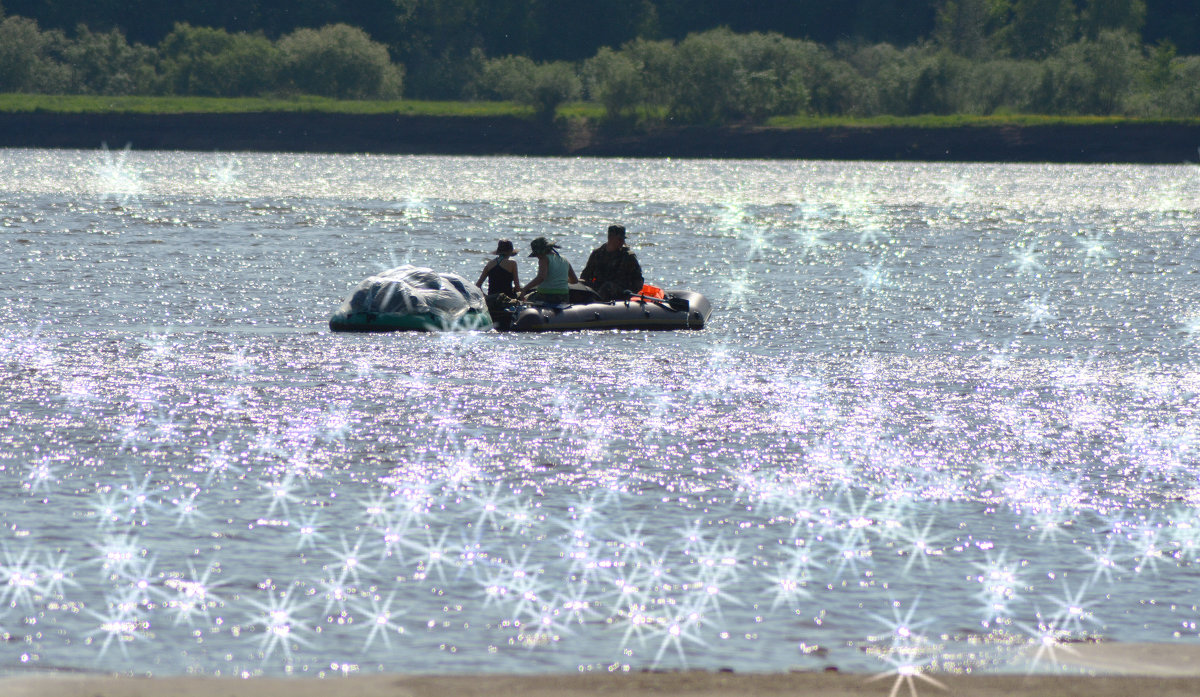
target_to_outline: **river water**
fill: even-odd
[[[829,668],[861,672],[1053,670],[1073,640],[1197,642],[1200,617],[1200,171],[1193,167],[1074,166],[196,154],[99,151],[0,150],[0,306],[0,672],[74,670],[144,674],[531,673],[691,668],[772,671]],[[408,262],[475,278],[499,238],[556,237],[577,270],[612,222],[624,223],[650,283],[705,293],[715,310],[703,331],[333,336],[327,316],[362,277]]]

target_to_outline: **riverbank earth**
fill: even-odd
[[[141,150],[252,151],[340,153],[780,159],[920,161],[1181,164],[1200,161],[1200,124],[1137,122],[1028,125],[898,126],[891,125],[778,127],[754,126],[668,128],[636,133],[607,130],[588,120],[558,121],[552,126],[516,116],[440,116],[303,112],[266,112],[189,114],[71,113],[33,111],[0,113],[0,148],[66,148],[129,147]]]
[[[1190,644],[1104,642],[1058,646],[1051,659],[1064,674],[931,674],[892,671],[869,675],[833,671],[748,674],[709,671],[584,673],[565,675],[474,675],[440,676],[383,674],[343,676],[334,670],[323,679],[301,678],[173,677],[157,678],[97,675],[82,673],[20,676],[0,680],[0,690],[10,697],[149,697],[168,694],[178,697],[317,697],[345,695],[364,697],[586,697],[619,693],[628,697],[876,697],[883,694],[950,695],[965,697],[1124,697],[1138,693],[1165,697],[1194,695],[1200,671],[1200,647]],[[1031,658],[1046,667],[1051,661],[1039,653]]]

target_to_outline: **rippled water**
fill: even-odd
[[[862,671],[1052,669],[1064,642],[1085,639],[1197,642],[1200,616],[1200,384],[1199,171],[1192,167],[993,166],[853,163],[255,155],[0,150],[0,301],[6,314],[0,344],[0,670],[91,670],[157,674],[325,674],[362,671],[523,673],[684,667],[768,671],[830,667]],[[716,310],[703,332],[347,336],[328,333],[326,317],[363,276],[407,262],[475,277],[499,237],[557,236],[577,269],[611,222],[624,222],[651,283],[706,293]]]

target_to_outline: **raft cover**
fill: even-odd
[[[360,283],[352,294],[330,318],[330,328],[334,331],[441,331],[459,329],[485,329],[491,326],[485,297],[480,289],[457,274],[435,272],[428,268],[405,265],[367,278]]]

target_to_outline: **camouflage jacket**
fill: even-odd
[[[636,257],[626,245],[611,253],[605,246],[601,246],[591,253],[581,275],[581,280],[590,286],[606,299],[626,297],[625,291],[640,292],[644,282],[641,268]]]

